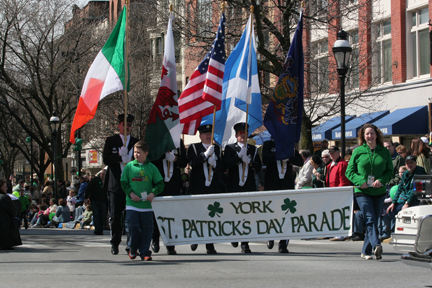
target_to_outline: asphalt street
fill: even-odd
[[[187,244],[176,248],[178,255],[168,256],[163,245],[159,253],[153,255],[153,261],[130,260],[124,251],[124,240],[119,255],[110,255],[109,231],[104,231],[105,235],[97,236],[88,230],[44,229],[21,230],[23,244],[14,251],[0,251],[0,287],[105,287],[265,287],[406,287],[432,287],[432,270],[407,266],[400,261],[401,253],[395,252],[390,244],[383,244],[384,251],[382,260],[365,260],[360,257],[362,242],[334,242],[327,240],[292,240],[289,245],[290,254],[277,254],[277,242],[272,250],[268,250],[264,242],[251,243],[252,254],[240,254],[240,248],[233,248],[229,243],[215,244],[218,255],[206,255],[204,245],[200,245],[194,253]]]

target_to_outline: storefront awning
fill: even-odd
[[[334,117],[323,123],[313,128],[312,129],[312,140],[315,141],[319,142],[323,140],[323,139],[327,139],[330,140],[332,135],[332,130],[340,126],[341,124],[341,117]],[[356,117],[354,116],[345,116],[345,121],[346,123],[350,121]]]
[[[400,109],[396,110],[388,115],[379,120],[374,123],[383,133],[383,135],[402,135],[423,134],[427,134],[429,129],[428,128],[428,110],[427,106],[421,106],[417,107],[413,107]]]
[[[350,138],[356,138],[358,133],[358,132],[365,123],[372,123],[384,117],[389,114],[390,114],[390,111],[386,110],[387,111],[382,111],[371,113],[366,113],[359,116],[354,119],[345,125],[345,138],[349,139]],[[333,140],[337,139],[341,139],[341,128],[340,126],[337,128],[332,130],[332,138]]]

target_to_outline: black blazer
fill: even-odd
[[[187,164],[187,159],[186,150],[183,142],[181,139],[180,143],[180,147],[176,149],[177,153],[176,155],[177,159],[174,163],[173,174],[169,182],[164,182],[165,185],[162,193],[157,196],[168,196],[181,195],[181,190],[183,183],[181,176],[181,168],[185,168]],[[165,159],[165,153],[159,159],[152,162],[158,169],[163,178],[165,177],[163,166],[163,159]]]
[[[118,154],[120,146],[121,148],[124,144],[119,134],[116,135],[108,137],[105,142],[103,153],[103,161],[108,167],[104,181],[104,191],[112,192],[117,193],[124,193],[120,185],[121,171],[120,163],[122,162],[122,158]],[[128,151],[132,150],[134,145],[140,140],[134,137],[130,136],[131,137],[128,146]]]
[[[203,163],[207,163],[207,159],[204,155],[206,148],[200,143],[196,143],[190,145],[187,150],[187,157],[189,164],[192,168],[190,174],[189,188],[188,190],[190,195],[199,194],[210,194],[221,193],[223,188],[222,175],[224,171],[224,167],[222,159],[222,150],[220,146],[215,144],[215,148],[214,152],[217,157],[217,163],[215,168],[213,168],[213,177],[210,185],[205,187],[205,176]]]
[[[225,166],[228,170],[228,174],[227,187],[228,192],[240,192],[255,191],[257,190],[255,178],[255,173],[257,173],[261,170],[262,164],[256,148],[254,145],[247,144],[247,155],[251,156],[251,160],[247,178],[244,186],[239,186],[239,181],[241,176],[239,173],[238,164],[243,163],[242,159],[238,156],[237,152],[240,152],[241,148],[237,143],[231,144],[225,146],[224,161]]]
[[[294,156],[293,154],[286,163],[286,168],[287,170],[283,179],[278,178],[279,173],[277,168],[276,155],[276,150],[274,140],[264,141],[262,155],[263,162],[266,167],[264,183],[264,188],[266,191],[277,190],[295,189],[295,175],[293,172],[292,165],[301,166],[303,165],[303,161],[300,155],[296,149]]]

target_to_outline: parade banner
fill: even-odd
[[[169,245],[253,241],[261,241],[285,239],[297,239],[323,237],[348,236],[352,234],[351,219],[353,204],[353,187],[348,187],[256,192],[221,194],[155,197],[152,204],[164,245]]]

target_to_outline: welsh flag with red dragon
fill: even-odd
[[[182,130],[180,125],[178,104],[177,85],[175,57],[174,41],[172,29],[172,24],[174,17],[171,13],[169,20],[167,32],[165,40],[165,47],[160,87],[156,99],[149,116],[146,129],[145,139],[149,146],[149,153],[147,158],[151,161],[159,159],[165,152],[170,151],[180,146],[180,136]]]

